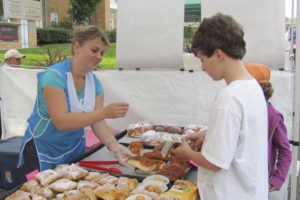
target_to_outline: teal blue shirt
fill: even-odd
[[[58,88],[62,90],[66,90],[66,86],[63,81],[62,77],[56,72],[52,70],[48,70],[50,71],[45,72],[41,78],[41,79],[38,85],[38,99],[40,103],[39,106],[39,110],[43,117],[49,117],[49,116],[45,102],[43,91],[43,88],[50,86]],[[102,94],[103,92],[103,87],[100,81],[97,78],[93,80],[95,80],[96,96],[98,96]],[[83,88],[77,95],[79,99],[80,100],[84,98],[84,86]]]

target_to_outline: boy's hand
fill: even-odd
[[[117,118],[124,117],[126,114],[128,110],[129,106],[129,104],[127,103],[120,102],[118,103],[112,103],[104,107],[104,112],[105,118]]]
[[[177,148],[173,149],[172,148],[172,153],[177,157],[182,157],[189,158],[190,153],[188,152],[192,151],[192,150],[189,145],[187,141],[185,139],[184,141],[183,139],[182,144],[180,144]]]
[[[200,131],[189,134],[184,137],[185,139],[185,140],[189,141],[194,144],[194,145],[197,149],[201,149],[202,146],[206,135],[207,129],[207,127],[200,130]]]

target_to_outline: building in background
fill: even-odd
[[[4,16],[0,25],[0,49],[19,48],[32,48],[37,46],[37,36],[36,29],[37,27],[42,28],[54,26],[63,21],[68,21],[69,15],[68,11],[71,5],[71,1],[69,0],[3,0]],[[89,21],[89,23],[101,28],[104,30],[111,30],[110,9],[110,0],[102,0],[97,6],[96,10]],[[116,17],[114,23],[116,22]]]
[[[65,1],[57,0],[41,0],[42,2],[42,27],[50,27],[55,25],[63,21],[65,21],[69,18],[69,14],[68,11],[71,5],[71,1],[69,0],[63,0]],[[95,13],[91,16],[90,23],[105,30],[109,30],[110,28],[110,0],[101,0],[101,1],[97,6]]]

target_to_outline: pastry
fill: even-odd
[[[82,168],[75,164],[70,164],[72,165],[60,165],[55,168],[55,171],[62,177],[72,180],[77,180],[88,175],[89,173],[88,171]]]
[[[58,173],[51,169],[49,169],[44,171],[43,171],[35,175],[35,178],[39,181],[41,185],[46,186],[44,185],[48,185],[60,178],[60,175]]]
[[[176,181],[174,180],[181,179],[185,174],[186,170],[187,169],[177,164],[170,164],[165,166],[157,172],[157,174],[162,175],[167,177],[172,181]]]
[[[155,159],[165,161],[169,161],[172,157],[173,156],[169,153],[164,157],[162,156],[161,151],[155,150],[154,150],[150,152],[146,152],[143,154],[143,158],[144,157],[151,159]]]
[[[89,172],[89,174],[83,178],[83,180],[90,181],[96,180],[96,179],[100,177],[100,173],[98,172]]]
[[[41,186],[37,180],[36,179],[32,179],[26,182],[22,185],[21,190],[31,193],[33,192],[34,193],[37,189],[41,188]]]
[[[128,148],[133,154],[140,155],[141,152],[144,148],[143,143],[140,141],[134,141],[129,144]]]
[[[118,180],[118,182],[116,186],[116,188],[124,189],[129,191],[130,192],[134,189],[135,189],[138,183],[138,180],[137,179],[133,179],[125,177],[120,177]]]
[[[150,159],[145,157],[139,156],[135,156],[137,157],[132,157],[128,159],[127,163],[130,165],[140,169],[147,172],[153,172],[157,171],[165,165],[165,162],[160,160],[154,159]]]
[[[114,186],[110,184],[103,184],[105,185],[98,186],[94,191],[96,195],[97,196],[103,199],[108,199],[109,196],[111,191],[114,189]]]
[[[160,188],[160,187],[152,185],[147,185],[143,188],[146,190],[150,192],[154,192],[160,194],[162,192]]]
[[[63,192],[71,190],[77,187],[77,183],[68,179],[64,178],[62,179],[60,179],[56,181],[49,186],[49,188],[55,191],[56,192]]]
[[[82,180],[80,180],[77,185],[77,189],[85,188],[89,188],[94,189],[99,185],[93,182]]]
[[[98,198],[95,194],[93,189],[85,187],[84,188],[80,188],[79,191],[86,197],[90,200],[97,200]]]
[[[100,185],[108,184],[115,185],[117,184],[118,178],[115,177],[108,174],[101,174],[98,178],[94,180],[94,182]]]
[[[154,130],[158,132],[165,132],[178,134],[182,134],[182,127],[178,126],[168,125],[155,125],[155,126]]]
[[[44,186],[42,187],[37,190],[36,191],[35,193],[40,196],[42,196],[48,199],[50,199],[54,197],[55,195],[55,193],[48,187],[50,186]]]
[[[153,128],[155,127],[151,124],[146,122],[137,122],[139,123],[131,124],[129,125],[127,129],[127,132],[128,136],[133,137],[140,137],[147,131],[155,129]]]
[[[7,200],[20,200],[18,199],[23,200],[30,200],[30,193],[20,190],[18,190],[9,196],[4,199]]]
[[[90,200],[79,191],[77,190],[69,190],[71,191],[66,191],[64,192],[64,196],[65,200]]]
[[[31,196],[31,200],[47,200],[47,198],[43,197],[33,193],[31,193],[30,196]]]

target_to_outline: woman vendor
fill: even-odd
[[[103,56],[109,45],[109,41],[103,32],[98,27],[89,27],[75,33],[72,42],[72,58],[63,61],[53,65],[41,72],[37,74],[38,91],[33,111],[28,120],[28,126],[23,139],[19,157],[19,161],[18,166],[23,165],[25,171],[30,172],[36,169],[43,171],[59,164],[69,163],[77,159],[85,153],[85,140],[84,127],[91,126],[95,134],[120,161],[124,162],[130,154],[130,151],[125,147],[119,144],[113,135],[111,130],[106,123],[105,119],[119,118],[125,116],[129,107],[128,103],[121,102],[109,104],[103,107],[104,95],[103,87],[101,83],[92,72],[101,61]]]

